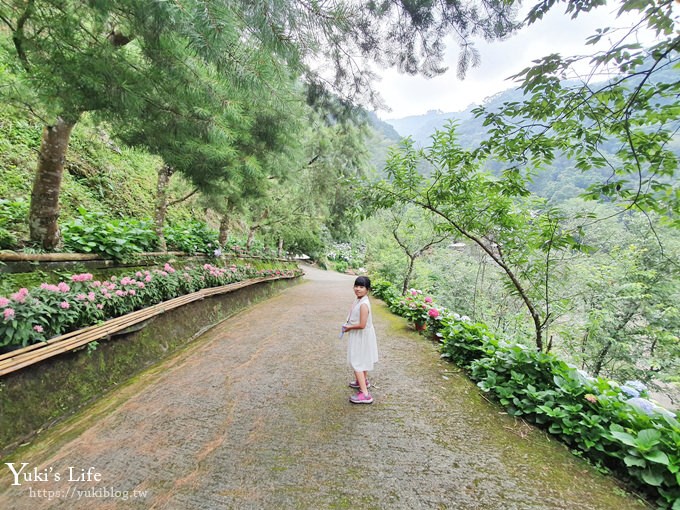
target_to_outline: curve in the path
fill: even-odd
[[[149,371],[68,422],[47,433],[43,438],[11,459],[16,469],[25,461],[25,471],[39,478],[14,487],[11,472],[3,464],[0,479],[0,508],[138,509],[320,509],[345,508],[408,509],[424,508],[529,510],[534,509],[630,510],[647,508],[544,434],[500,412],[454,366],[439,360],[435,344],[411,331],[402,319],[392,316],[380,302],[373,302],[381,359],[373,374],[375,404],[354,406],[348,402],[350,373],[346,365],[345,345],[336,335],[352,300],[352,277],[306,268],[305,281],[215,327],[185,351]]]

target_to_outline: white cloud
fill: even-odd
[[[430,110],[441,110],[445,112],[461,111],[471,104],[479,104],[486,98],[499,92],[517,86],[508,77],[531,65],[531,61],[553,53],[559,53],[564,56],[592,54],[594,50],[592,46],[585,46],[586,39],[595,33],[596,28],[628,26],[628,22],[616,17],[616,12],[612,6],[605,6],[588,13],[582,14],[575,19],[555,8],[541,20],[505,40],[492,43],[482,41],[475,44],[481,55],[481,66],[469,70],[464,81],[456,77],[457,46],[453,40],[449,40],[447,56],[448,71],[444,74],[431,79],[400,74],[392,69],[381,72],[382,80],[375,86],[392,112],[377,112],[381,118],[397,118],[423,114]]]

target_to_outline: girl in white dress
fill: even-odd
[[[367,390],[370,385],[367,376],[368,371],[373,370],[373,366],[378,360],[378,354],[376,334],[373,326],[371,308],[367,295],[370,289],[370,279],[361,275],[355,280],[354,291],[356,298],[349,313],[347,321],[342,327],[342,331],[348,333],[348,363],[355,374],[355,381],[350,383],[350,387],[358,389],[358,393],[350,397],[350,402],[354,403],[371,404],[374,400]]]

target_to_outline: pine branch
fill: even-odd
[[[199,191],[198,187],[184,197],[170,202],[166,206],[169,207],[175,205],[184,201],[188,199]]]

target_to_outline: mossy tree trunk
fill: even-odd
[[[155,212],[155,216],[154,220],[155,224],[155,231],[159,241],[159,249],[162,251],[167,251],[167,246],[164,234],[164,224],[168,206],[167,199],[167,191],[171,177],[174,172],[173,168],[167,165],[163,165],[158,171],[157,188]]]
[[[227,214],[223,214],[220,219],[218,241],[221,247],[223,247],[227,244],[229,232],[229,220]]]
[[[58,222],[59,214],[59,198],[66,156],[71,134],[77,119],[69,121],[59,117],[54,125],[46,126],[43,131],[38,163],[32,189],[29,216],[29,223],[30,239],[46,250],[53,250],[60,244],[60,234]]]
[[[248,234],[245,248],[248,253],[250,253],[255,236],[256,231],[259,229],[259,226],[255,226],[250,228]]]

